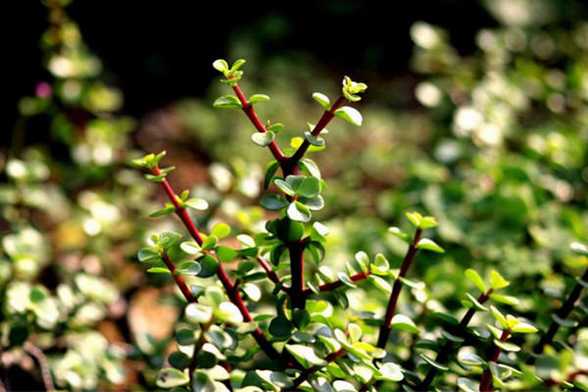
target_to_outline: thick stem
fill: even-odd
[[[169,270],[176,284],[184,296],[187,302],[196,302],[196,300],[182,275],[176,273],[176,268],[175,266],[167,254],[163,254],[162,258],[164,262]]]
[[[319,291],[324,292],[332,291],[339,288],[343,286],[344,284],[340,279],[336,279],[338,280],[332,282],[321,285],[318,287]],[[355,274],[349,277],[352,282],[356,282],[364,280],[369,277],[371,273],[369,272],[363,272]],[[303,296],[307,297],[313,294],[313,291],[308,288],[303,291]]]
[[[246,97],[244,93],[238,84],[233,85],[233,89],[239,100],[242,106],[242,109],[254,126],[258,132],[263,133],[268,132],[265,126],[257,114],[253,106],[248,102]],[[282,166],[285,162],[286,158],[280,148],[274,140],[268,146],[274,157]]]
[[[423,229],[417,228],[412,241],[409,247],[401,266],[399,274],[397,278],[394,282],[393,288],[389,300],[385,316],[384,321],[380,328],[377,346],[381,348],[385,348],[387,342],[391,331],[391,322],[396,310],[397,304],[402,287],[401,278],[405,277],[414,259],[417,252],[417,245],[420,239]]]
[[[578,282],[571,291],[563,305],[555,314],[562,319],[566,319],[573,310],[582,292],[584,287],[581,282]],[[534,354],[542,354],[546,345],[552,344],[554,338],[560,327],[560,324],[553,320],[550,325],[547,332],[542,337],[534,349]],[[582,282],[588,282],[588,269],[587,268],[580,278]],[[535,357],[531,357],[533,361]]]
[[[345,97],[339,97],[329,110],[325,111],[311,132],[312,136],[318,136],[327,125],[333,119],[335,111],[341,107],[345,102]],[[295,152],[288,160],[287,165],[287,172],[290,173],[296,168],[298,163],[303,157],[310,146],[310,144],[306,138],[303,142]],[[283,173],[286,175],[288,173]]]
[[[303,240],[290,244],[288,247],[290,255],[291,269],[291,299],[293,308],[303,309],[305,306],[306,297],[304,294],[304,250],[305,244]]]
[[[492,375],[491,371],[488,366],[484,371],[481,378],[479,388],[479,392],[492,392],[493,388]],[[488,362],[496,363],[500,355],[501,350],[498,346],[494,345],[488,359]],[[503,330],[502,334],[499,340],[502,342],[506,341],[510,335],[511,331],[509,330]]]
[[[437,363],[443,364],[446,362],[453,351],[453,342],[447,339],[440,349],[435,359]],[[438,368],[431,366],[428,371],[423,381],[419,386],[419,390],[428,390],[429,387],[438,373]],[[458,328],[459,332],[463,332],[470,322],[476,311],[475,307],[470,307],[460,321]],[[493,290],[489,289],[486,293],[483,293],[478,296],[477,301],[481,304],[485,303],[489,298]]]

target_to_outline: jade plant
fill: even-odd
[[[325,149],[327,127],[335,117],[360,127],[363,120],[361,113],[351,105],[359,102],[368,85],[344,77],[340,96],[333,101],[325,94],[316,92],[311,96],[324,110],[318,121],[301,137],[291,140],[289,148],[283,150],[278,141],[282,123],[261,120],[255,106],[271,99],[265,94],[246,95],[240,85],[245,60],[238,60],[230,66],[226,60],[216,60],[212,66],[223,75],[222,80],[235,94],[219,97],[212,105],[217,108],[242,110],[255,128],[250,140],[258,146],[268,148],[273,158],[267,165],[260,204],[267,212],[265,222],[252,229],[242,230],[219,220],[200,228],[199,215],[210,207],[206,199],[191,195],[188,190],[177,192],[168,178],[175,168],[161,165],[166,152],[151,153],[132,162],[144,172],[147,180],[159,184],[168,200],[163,207],[150,215],[155,218],[176,214],[187,233],[171,231],[153,233],[147,246],[139,251],[138,258],[146,267],[148,273],[169,275],[177,287],[185,312],[176,329],[176,350],[170,354],[166,365],[160,371],[156,383],[159,388],[191,389],[195,391],[224,390],[260,391],[267,390],[369,391],[429,387],[439,369],[448,370],[445,364],[460,345],[480,341],[490,350],[486,356],[471,354],[468,358],[481,358],[475,365],[480,369],[479,388],[484,391],[520,372],[516,369],[505,375],[498,361],[501,350],[515,351],[515,344],[506,341],[510,334],[535,332],[534,327],[526,321],[510,315],[504,316],[495,306],[488,312],[486,301],[512,305],[517,299],[498,292],[509,284],[498,272],[492,271],[488,286],[474,269],[465,273],[481,292],[478,297],[468,294],[464,301],[467,311],[459,323],[448,313],[439,312],[439,318],[451,326],[434,341],[417,341],[415,349],[439,350],[436,359],[422,351],[419,366],[428,370],[421,381],[418,373],[403,366],[396,349],[389,349],[391,340],[398,343],[398,334],[419,335],[422,331],[409,316],[398,311],[404,288],[418,292],[425,284],[408,278],[409,271],[421,252],[442,254],[445,250],[424,233],[437,226],[436,218],[413,211],[405,214],[413,228],[412,234],[398,227],[391,227],[388,234],[405,243],[406,251],[399,268],[392,268],[384,254],[369,255],[361,250],[335,271],[324,263],[329,228],[315,218],[325,203],[322,194],[326,184],[318,165],[306,155]],[[384,298],[381,308],[368,311],[356,305],[350,292],[373,290]],[[498,327],[486,316],[486,327],[471,332],[468,325],[477,311],[490,313],[498,320]],[[457,383],[470,388],[472,381],[464,377]]]

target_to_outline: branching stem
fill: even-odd
[[[453,350],[453,342],[447,339],[440,349],[434,361],[443,365],[448,360]],[[419,386],[418,390],[428,390],[438,372],[438,368],[431,366],[428,371],[423,381]],[[463,316],[457,328],[459,332],[463,332],[470,322],[476,312],[476,308],[472,306]],[[489,289],[488,291],[479,295],[477,301],[482,304],[488,301],[493,290]]]

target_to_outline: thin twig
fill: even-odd
[[[176,274],[176,267],[167,254],[163,253],[162,258],[170,272],[176,284],[184,296],[187,302],[191,303],[192,302],[197,302],[195,297],[194,297],[192,292],[188,286],[184,278],[181,274]]]
[[[289,390],[294,390],[303,383],[310,378],[313,374],[326,366],[327,365],[317,366],[313,366],[306,369],[302,371],[300,375],[294,380],[292,385]],[[326,363],[328,364],[332,362],[345,355],[346,353],[345,349],[341,349],[328,355],[325,359]]]
[[[47,358],[41,350],[30,342],[25,342],[24,347],[25,351],[31,355],[38,362],[42,378],[45,388],[46,392],[53,392],[55,389],[53,382],[52,376],[50,371]]]
[[[393,288],[389,300],[385,316],[384,321],[380,328],[377,346],[381,348],[385,348],[387,342],[391,331],[391,326],[390,324],[395,313],[397,304],[403,283],[402,283],[401,278],[405,277],[414,259],[417,252],[417,245],[420,239],[423,229],[417,228],[412,241],[410,244],[404,259],[401,265],[400,271],[398,276],[394,282]]]
[[[450,355],[453,350],[453,342],[449,340],[446,340],[443,346],[440,348],[434,362],[443,364],[448,360]],[[431,366],[423,381],[419,386],[419,390],[428,390],[429,387],[438,373],[438,368]],[[459,332],[463,332],[470,322],[476,312],[476,308],[472,306],[463,316],[457,328]],[[489,289],[488,291],[479,295],[477,299],[478,303],[482,304],[488,301],[493,290]]]
[[[479,386],[479,392],[492,392],[492,374],[489,367],[484,370],[481,378]],[[499,357],[501,352],[500,347],[494,345],[491,352],[489,357],[488,362],[496,363]],[[505,342],[511,334],[510,330],[507,329],[502,331],[502,334],[500,338],[500,342]]]
[[[335,290],[345,285],[339,278],[337,280],[318,286],[318,290],[321,292],[327,292]],[[367,279],[371,274],[370,270],[369,272],[363,272],[359,273],[349,276],[349,278],[352,282],[356,282],[361,281]],[[303,296],[307,297],[315,293],[309,288],[308,288],[303,291]]]
[[[258,132],[262,133],[266,133],[267,129],[263,123],[260,119],[255,110],[253,105],[248,102],[246,97],[244,93],[238,84],[233,85],[233,89],[239,100],[242,106],[242,109],[252,123],[255,127]],[[286,160],[285,156],[276,142],[272,141],[268,146],[274,157],[280,165],[284,164]]]
[[[562,319],[566,319],[573,310],[584,288],[584,282],[588,282],[588,269],[586,269],[580,279],[581,281],[577,282],[560,309],[554,314]],[[543,353],[545,346],[552,344],[554,338],[561,325],[554,320],[552,320],[547,332],[542,337],[534,349],[534,353],[538,355]],[[530,356],[530,362],[534,362],[536,356]]]

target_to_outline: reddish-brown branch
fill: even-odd
[[[447,339],[441,348],[440,348],[434,362],[443,364],[448,360],[453,348],[453,342]],[[428,390],[431,383],[432,383],[438,372],[438,368],[431,366],[428,371],[422,383],[420,384],[418,389],[423,391]],[[463,316],[457,328],[459,332],[463,332],[470,322],[476,312],[476,308],[472,306]],[[479,295],[477,301],[482,304],[488,301],[493,290],[489,289],[488,291]]]
[[[325,292],[332,291],[339,288],[345,284],[339,279],[338,280],[318,286],[318,291]],[[371,273],[369,272],[363,272],[352,275],[348,278],[353,282],[363,281],[369,277]],[[303,295],[307,297],[313,294],[313,291],[308,288],[304,290]]]
[[[231,281],[222,264],[223,263],[219,263],[217,269],[217,276],[221,282],[231,302],[238,307],[245,321],[249,322],[253,320],[251,315],[239,292]],[[202,245],[203,239],[199,231],[196,227],[185,208],[181,207],[178,201],[178,197],[165,177],[161,183],[168,197],[176,208],[176,213],[182,221],[193,238],[199,245]],[[282,360],[282,357],[275,349],[267,339],[259,327],[258,327],[251,333],[259,346],[270,358],[277,360]],[[285,356],[288,364],[297,367],[301,366],[289,356]],[[160,175],[160,168],[154,168],[151,172],[155,175]]]
[[[581,282],[577,282],[560,309],[555,314],[562,319],[566,319],[573,310],[582,292],[584,287]],[[560,327],[560,324],[553,320],[550,325],[547,332],[542,337],[534,349],[534,354],[541,354],[546,346],[552,343],[553,339]],[[580,279],[583,282],[588,282],[588,269],[586,269]],[[529,359],[534,360],[537,356],[531,356]]]
[[[394,282],[392,292],[390,296],[383,323],[380,328],[377,346],[381,348],[385,348],[387,342],[391,331],[391,322],[396,310],[397,304],[403,283],[400,278],[405,277],[414,259],[417,252],[417,245],[420,239],[422,232],[421,228],[417,228],[412,241],[409,247],[401,266],[398,277]]]
[[[486,368],[483,373],[480,381],[479,390],[481,392],[492,392],[492,375],[490,369]],[[500,355],[501,350],[498,346],[494,345],[488,359],[488,362],[496,363]],[[499,340],[502,342],[506,341],[510,335],[511,331],[509,330],[503,330],[502,334]]]
[[[242,106],[242,109],[254,126],[258,132],[263,133],[268,132],[265,126],[255,111],[254,106],[249,103],[244,93],[238,84],[233,85],[233,89],[239,100]],[[274,157],[282,166],[286,160],[285,156],[276,142],[272,141],[268,146]]]
[[[280,278],[275,271],[274,272],[270,265],[266,260],[259,256],[257,256],[257,260],[260,265],[262,268],[266,273],[269,279],[278,286],[280,287],[287,292],[288,288],[284,286]]]
[[[333,118],[336,110],[343,106],[346,101],[344,97],[339,97],[329,110],[325,111],[311,132],[312,136],[318,136]],[[310,146],[309,141],[305,139],[303,142],[295,152],[288,160],[288,164],[287,165],[288,171],[292,171],[296,167],[298,163],[303,157]]]
[[[42,379],[47,392],[51,392],[55,391],[52,377],[47,358],[43,352],[36,346],[30,342],[26,342],[24,346],[25,351],[34,358],[38,362]]]
[[[182,275],[176,273],[176,268],[175,266],[167,254],[164,253],[162,257],[163,260],[170,272],[176,284],[184,296],[187,302],[196,302],[196,300]]]

